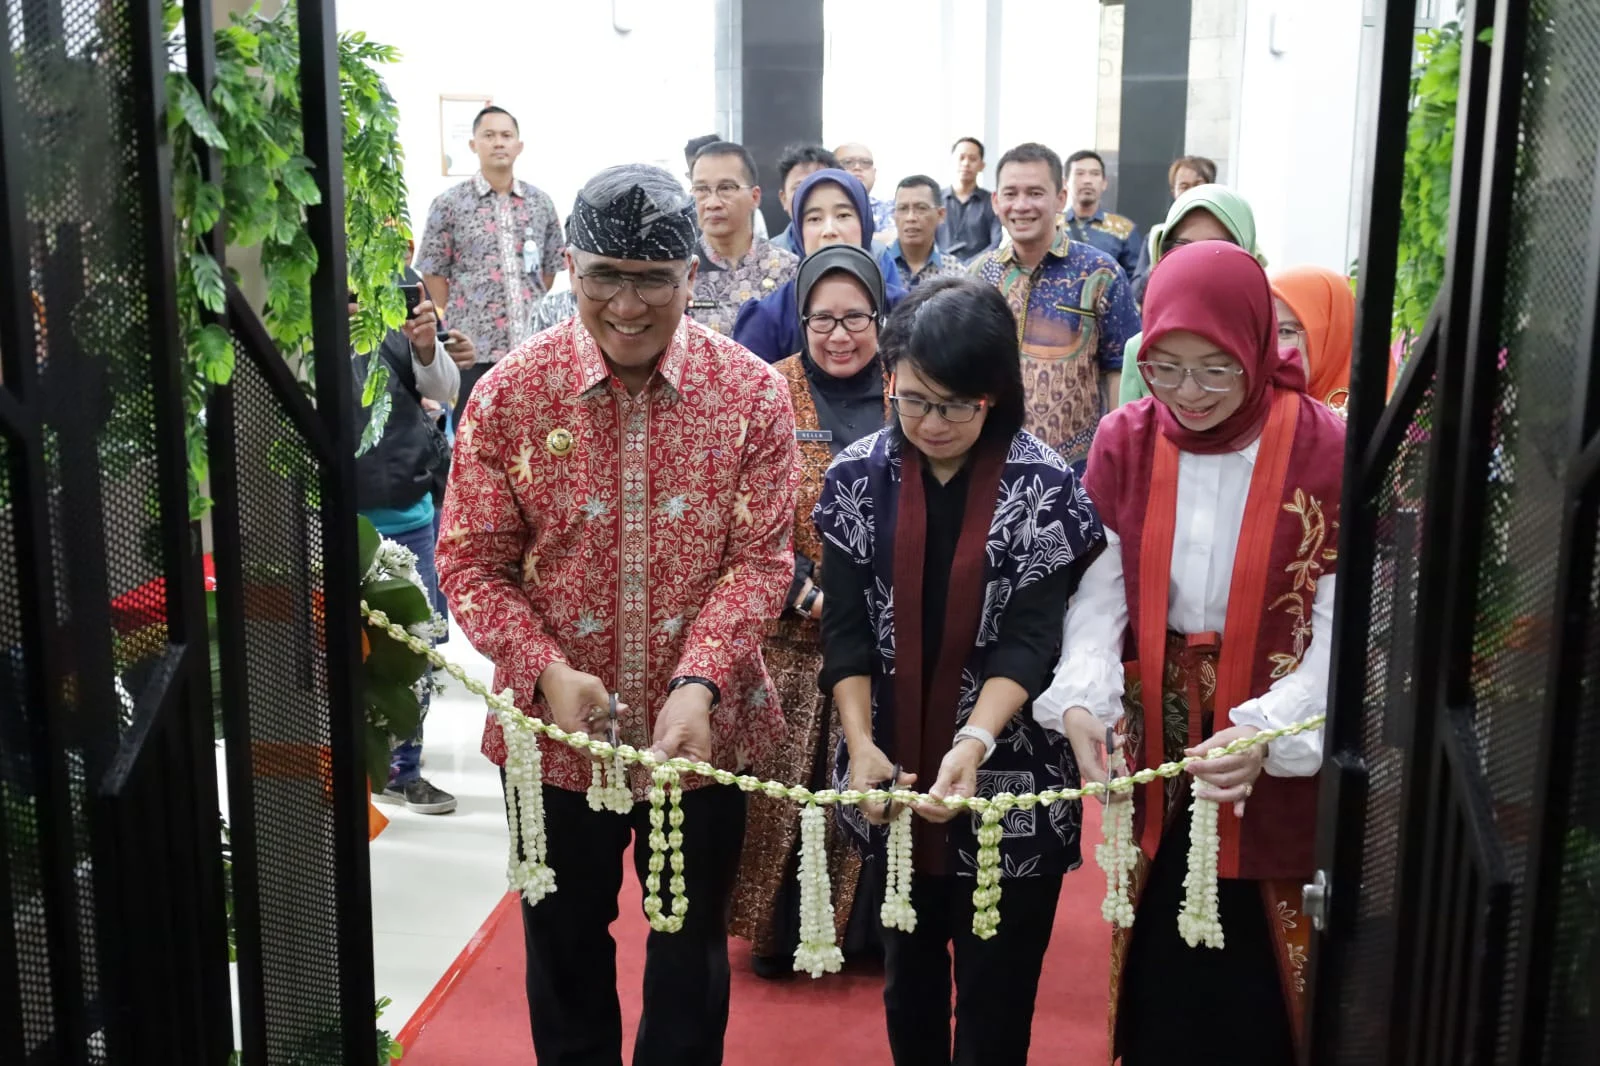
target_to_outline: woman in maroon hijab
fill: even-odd
[[[1060,717],[1087,779],[1106,774],[1093,742],[1116,725],[1131,768],[1152,767],[1317,715],[1325,709],[1344,432],[1343,420],[1306,394],[1303,368],[1293,349],[1279,350],[1272,291],[1259,263],[1237,245],[1209,241],[1178,248],[1159,263],[1148,287],[1138,369],[1154,395],[1117,409],[1101,423],[1088,461],[1086,487],[1105,524],[1109,548],[1088,570],[1066,616],[1063,659],[1038,707]],[[1293,1064],[1309,926],[1299,911],[1299,886],[1311,876],[1321,733],[1312,732],[1192,766],[1190,774],[1141,786],[1135,793],[1136,919],[1130,930],[1118,930],[1113,946],[1113,1040],[1125,1066],[1161,1063]],[[1189,946],[1178,933],[1192,798],[1223,804],[1218,820],[1222,949]],[[1224,1034],[1214,1027],[1219,1017],[1234,1020]]]

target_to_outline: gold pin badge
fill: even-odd
[[[564,458],[570,453],[574,445],[573,435],[566,428],[556,428],[550,432],[547,438],[547,449],[552,456],[558,458]]]

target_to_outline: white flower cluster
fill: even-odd
[[[999,844],[1002,838],[1000,822],[1005,810],[1004,805],[997,802],[984,809],[980,827],[976,834],[979,846],[977,859],[976,884],[973,895],[973,933],[980,939],[989,939],[996,935],[999,924],[998,903],[1002,895]]]
[[[569,733],[517,709],[510,691],[496,695],[419,638],[363,602],[362,613],[373,624],[487,701],[503,728],[507,746],[507,803],[512,829],[510,885],[533,904],[555,890],[555,876],[547,864],[539,743],[542,735],[579,750],[590,750],[592,742],[584,733]],[[638,764],[652,768],[650,860],[645,907],[653,928],[667,932],[681,930],[688,906],[683,877],[680,773],[696,773],[715,782],[805,805],[881,803],[882,792],[819,790],[759,778],[680,758],[662,761],[654,754],[622,745],[615,751],[601,744],[601,758],[616,767]],[[1007,809],[1079,800],[1087,796],[1127,793],[1139,785],[1182,774],[1198,757],[1171,762],[1082,788],[972,799],[953,805],[981,815],[978,883],[974,890],[974,933],[990,937],[998,927],[1000,822]],[[1221,948],[1223,941],[1217,898],[1218,859],[1217,804],[1196,798],[1193,806],[1187,896],[1180,919],[1180,931],[1188,942]],[[911,903],[912,851],[911,808],[904,805],[889,826],[886,895],[880,914],[885,927],[914,932],[917,917]],[[1111,882],[1113,870],[1123,870],[1121,901],[1113,905],[1110,890],[1102,913],[1119,924],[1132,924],[1132,908],[1125,898],[1137,854],[1132,839],[1132,801],[1127,797],[1106,812],[1107,844],[1097,848],[1097,857]],[[1293,725],[1242,738],[1205,757],[1237,753],[1273,740],[1322,728],[1326,717],[1319,715]],[[664,914],[658,890],[671,848],[671,915]],[[664,808],[671,794],[670,829]]]
[[[586,794],[588,805],[594,811],[606,810],[625,816],[632,810],[633,801],[631,789],[628,784],[626,767],[620,755],[614,751],[609,759],[593,757],[591,783]]]
[[[406,632],[423,640],[434,640],[448,635],[448,624],[442,615],[433,610],[433,600],[425,583],[416,566],[417,558],[414,552],[395,541],[381,536],[372,564],[362,581],[397,578],[406,580],[420,591],[429,606],[430,616],[428,620],[405,627]],[[419,690],[419,698],[426,693]]]
[[[542,759],[538,734],[523,730],[505,730],[506,751],[506,800],[513,830],[510,838],[507,882],[532,906],[556,890],[555,873],[548,863],[542,787]],[[510,702],[510,689],[500,697]]]
[[[912,843],[911,808],[905,805],[890,823],[887,844],[886,886],[885,897],[880,909],[880,918],[884,927],[910,933],[915,930],[917,917],[911,901],[912,861]]]
[[[682,791],[677,770],[667,766],[657,766],[653,773],[653,786],[649,791],[651,832],[649,839],[650,851],[644,909],[654,930],[671,933],[681,931],[688,906],[685,881],[683,875],[682,832],[683,814],[681,804]],[[669,848],[672,874],[668,887],[673,896],[671,915],[664,914],[660,893],[660,876],[667,863],[664,851]],[[671,802],[670,818],[664,817],[663,808],[670,792]],[[662,828],[668,823],[671,827],[670,835]]]
[[[843,955],[836,942],[826,850],[826,817],[823,809],[813,803],[802,806],[800,814],[800,852],[798,872],[800,892],[800,918],[799,941],[794,956],[794,969],[820,979],[823,973],[837,973],[842,969]]]
[[[1131,899],[1131,880],[1138,853],[1133,838],[1133,795],[1110,793],[1102,818],[1105,841],[1095,848],[1095,859],[1107,878],[1107,890],[1101,910],[1104,920],[1117,927],[1130,928],[1134,921],[1134,911]],[[1109,769],[1113,777],[1124,777],[1128,771],[1125,758],[1120,752],[1109,761]]]
[[[1196,794],[1191,807],[1191,844],[1188,856],[1188,870],[1184,882],[1186,895],[1178,920],[1179,931],[1190,947],[1204,946],[1220,949],[1225,945],[1219,910],[1218,865],[1218,804]]]

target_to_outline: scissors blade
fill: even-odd
[[[1113,754],[1115,742],[1115,735],[1114,728],[1107,726],[1105,733],[1105,741],[1104,762],[1105,766],[1107,791],[1106,798],[1108,803],[1111,797],[1110,786],[1113,777],[1113,773],[1111,761]]]
[[[619,744],[619,697],[618,693],[611,693],[609,701],[607,722],[608,740],[614,750]]]

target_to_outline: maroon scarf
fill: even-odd
[[[1163,403],[1157,412],[1161,431],[1182,450],[1198,454],[1218,454],[1240,450],[1260,436],[1272,407],[1276,388],[1305,392],[1307,379],[1296,349],[1277,346],[1277,321],[1270,283],[1255,257],[1227,241],[1204,241],[1179,247],[1163,257],[1151,275],[1145,298],[1140,363],[1149,360],[1152,348],[1168,333],[1181,330],[1198,334],[1239,360],[1245,372],[1246,397],[1240,408],[1218,427],[1203,431],[1188,430]]]
[[[918,775],[917,787],[925,791],[934,784],[941,761],[952,745],[963,669],[973,649],[981,617],[985,585],[986,545],[1009,441],[979,442],[972,454],[972,467],[946,602],[946,614],[938,656],[929,691],[924,692],[922,613],[927,517],[920,453],[908,441],[902,449],[901,480],[894,538],[893,582],[895,661],[894,747],[904,769]],[[914,818],[914,866],[923,873],[946,873],[945,828]]]

